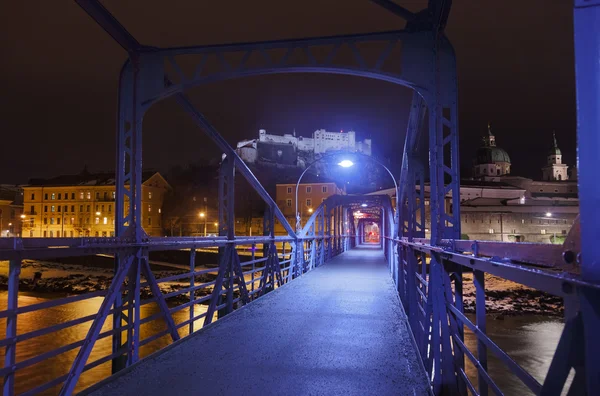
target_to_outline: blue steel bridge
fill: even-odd
[[[3,394],[74,394],[91,385],[80,380],[91,370],[109,365],[113,375],[85,390],[92,394],[401,394],[472,395],[504,394],[488,371],[488,358],[494,356],[534,394],[559,395],[566,385],[569,396],[600,393],[600,188],[595,171],[600,165],[600,10],[599,0],[574,0],[574,13],[577,102],[579,191],[582,221],[565,246],[460,240],[456,55],[444,31],[451,7],[451,0],[429,0],[427,7],[416,14],[389,0],[372,0],[373,7],[380,6],[408,22],[403,30],[316,38],[189,47],[159,48],[138,41],[96,0],[76,0],[80,7],[125,50],[128,56],[119,76],[116,189],[116,238],[1,238],[0,259],[10,261],[7,307],[0,314],[6,333],[0,342],[4,351]],[[379,79],[414,89],[395,203],[387,196],[332,196],[322,203],[299,229],[295,230],[257,179],[184,92],[190,88],[225,79],[277,73],[331,73]],[[154,103],[171,96],[225,154],[219,177],[219,237],[151,238],[142,229],[141,196],[143,115]],[[563,298],[565,309],[565,325],[547,375],[541,383],[486,335],[486,273]],[[107,290],[26,304],[19,289],[22,260],[92,255],[114,254],[114,277]],[[241,237],[234,234],[234,177],[245,178],[265,202],[264,236]],[[58,307],[68,312],[72,303],[101,299],[95,311],[38,329],[25,331],[19,326],[25,315],[43,315]],[[188,272],[157,279],[149,264],[150,251],[188,250],[190,267]],[[47,339],[78,326],[87,326],[84,338],[48,351],[29,350],[26,355],[16,353],[36,339]],[[48,382],[31,384],[28,375],[35,365],[68,359],[69,371],[48,370]],[[195,269],[196,249],[219,248],[218,269]],[[464,315],[464,272],[472,272],[476,295],[476,315]],[[362,231],[366,220],[379,224],[381,244],[367,244]],[[173,343],[146,359],[140,359],[140,348],[167,337]],[[238,248],[261,248],[264,256],[241,263]],[[143,338],[141,327],[158,320],[164,329]],[[431,183],[430,214],[424,211],[423,183]],[[186,286],[168,293],[161,290],[161,283],[177,281]],[[365,201],[370,209],[368,218],[355,218],[354,213]],[[465,345],[466,331],[477,337],[473,351]],[[379,51],[375,60],[363,55],[364,48]],[[276,221],[287,231],[285,236],[274,235]],[[275,244],[289,245],[288,253],[280,255]],[[199,279],[209,271],[216,275],[210,283]],[[476,377],[466,375],[466,363],[475,367]],[[94,348],[108,339],[109,351]],[[426,219],[431,227],[430,239],[425,239]],[[171,304],[172,298],[187,298],[183,304]],[[150,304],[156,308],[153,314],[143,314]],[[232,63],[232,53],[242,60]],[[151,298],[140,297],[148,289]]]

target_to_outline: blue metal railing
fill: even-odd
[[[135,243],[122,239],[113,238],[35,239],[3,238],[0,242],[0,259],[10,259],[7,309],[0,311],[0,320],[6,320],[6,337],[0,340],[0,347],[5,348],[4,365],[0,372],[4,380],[3,394],[11,395],[17,392],[28,395],[34,395],[54,389],[73,376],[73,369],[65,374],[59,374],[42,383],[29,382],[26,375],[31,375],[36,364],[74,353],[79,349],[150,323],[164,319],[164,312],[143,314],[145,308],[157,302],[159,297],[168,302],[168,315],[173,318],[175,329],[166,328],[148,335],[135,346],[125,339],[120,348],[102,356],[96,356],[85,362],[80,374],[99,366],[132,353],[131,349],[142,347],[169,335],[171,331],[192,333],[222,316],[220,312],[230,312],[244,304],[241,285],[233,282],[225,282],[226,287],[222,290],[214,289],[218,279],[213,280],[201,279],[207,275],[217,276],[220,268],[206,268],[195,270],[195,249],[210,247],[223,248],[229,244],[239,249],[250,248],[252,252],[251,260],[240,263],[245,286],[248,290],[248,302],[314,268],[342,252],[334,247],[335,238],[348,238],[341,235],[334,237],[316,235],[298,239],[294,236],[272,237],[241,237],[228,241],[223,238],[152,238],[142,243]],[[178,286],[171,290],[161,290],[161,296],[143,297],[134,307],[126,302],[116,310],[113,306],[105,315],[103,322],[108,323],[107,317],[117,314],[127,315],[134,308],[143,312],[130,317],[118,328],[103,328],[95,338],[88,336],[46,351],[30,351],[25,358],[17,359],[16,349],[25,343],[73,329],[77,326],[90,326],[102,313],[83,315],[58,323],[28,331],[19,331],[19,319],[23,314],[48,315],[54,309],[70,309],[68,304],[85,302],[107,297],[109,290],[102,290],[55,299],[27,305],[21,305],[19,290],[21,263],[23,259],[50,258],[96,254],[113,254],[120,251],[141,247],[154,251],[190,249],[190,266],[188,271],[155,279],[156,285],[172,284]],[[275,268],[282,276],[268,279],[269,256],[256,257],[257,245],[267,245],[276,243],[281,244],[281,250],[277,254]],[[196,310],[200,306],[206,307],[216,293],[220,297],[213,317],[207,318],[208,309]],[[149,289],[150,280],[140,280],[139,290]],[[128,292],[128,286],[122,283],[119,287],[119,293],[126,296]],[[303,249],[290,249],[296,243]],[[187,309],[190,315],[177,314]],[[227,300],[226,295],[232,295],[233,299]],[[294,254],[298,250],[303,251],[301,255]],[[328,256],[324,251],[332,251]]]
[[[577,274],[565,272],[563,267],[574,267],[560,264],[561,246],[525,243],[512,243],[460,240],[443,240],[439,246],[432,246],[428,239],[389,239],[394,243],[397,254],[387,258],[393,275],[424,365],[431,382],[434,393],[462,394],[487,395],[490,388],[496,396],[504,394],[488,372],[488,354],[492,354],[534,394],[559,394],[567,380],[566,374],[556,381],[557,364],[563,361],[567,365],[566,349],[571,348],[562,340],[572,337],[584,337],[583,330],[579,324],[581,313],[578,309],[581,294],[587,292],[600,293],[600,285],[583,281]],[[563,298],[565,307],[565,328],[545,382],[541,383],[495,343],[486,333],[486,299],[485,274],[492,275],[530,287]],[[475,286],[475,321],[470,320],[464,313],[462,273],[467,271],[472,272]],[[464,330],[471,331],[476,338],[477,351],[470,351],[464,343]],[[465,356],[477,370],[477,387],[465,372]],[[535,254],[534,265],[524,264],[526,258]],[[581,375],[576,381],[573,386],[580,386],[583,380]],[[513,257],[505,257],[509,250]]]

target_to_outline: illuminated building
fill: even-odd
[[[77,175],[64,175],[48,179],[32,179],[28,185],[23,187],[23,237],[108,237],[115,236],[115,184],[114,173],[103,173],[91,174],[85,170]],[[142,225],[149,236],[162,236],[161,212],[165,194],[172,188],[158,172],[144,172],[142,180]],[[126,202],[124,210],[128,211],[129,207]]]

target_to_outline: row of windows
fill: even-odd
[[[540,232],[541,235],[545,235],[547,234],[547,230],[545,229],[541,229]],[[494,234],[495,232],[496,231],[492,228],[491,227],[488,231],[489,234]],[[568,234],[567,233],[567,231],[565,230],[561,230],[561,234],[564,235]],[[517,234],[517,230],[515,229],[513,229],[511,233],[513,234]]]
[[[52,217],[48,218],[43,218],[43,225],[55,225],[53,224],[60,225],[61,223],[61,217]],[[97,225],[101,224],[107,225],[109,222],[108,217],[103,217],[101,221],[101,217],[96,217],[94,223]],[[71,225],[76,225],[76,220],[73,216],[69,219],[64,219],[64,225],[70,224]],[[90,218],[88,217],[86,218],[79,218],[78,223],[81,225],[86,224],[90,224]],[[34,227],[34,219],[30,219],[30,226]],[[112,226],[116,223],[113,217],[111,221]]]
[[[78,224],[73,216],[72,218],[64,220],[64,225],[73,225],[77,224],[82,225],[90,225],[90,218],[79,218]],[[61,225],[61,217],[54,218],[53,216],[49,218],[43,218],[43,225]],[[100,218],[96,216],[94,224],[99,225],[99,224],[108,225],[109,221],[107,217]],[[148,216],[147,221],[148,226],[152,226],[152,218]],[[29,226],[34,228],[34,219],[30,219]],[[115,218],[111,218],[111,224],[114,225],[115,223]],[[160,220],[159,225],[160,227]]]
[[[60,206],[50,205],[51,206],[45,205],[44,208],[44,213],[53,212],[59,212],[57,213],[65,212],[69,212],[69,205]],[[105,208],[108,213],[112,213],[112,205],[102,205],[95,205],[95,212],[105,212]],[[36,214],[34,205],[30,205],[30,214]],[[91,212],[91,205],[85,205],[85,212]],[[70,212],[75,212],[75,205],[70,205]],[[84,212],[84,205],[79,205],[79,212]],[[148,204],[148,212],[152,212],[152,206]],[[159,208],[157,213],[161,213],[161,209]]]
[[[59,206],[51,205],[44,205],[44,213],[52,212],[56,212],[60,213],[61,211],[65,212],[69,212],[69,205]],[[112,205],[95,205],[95,211],[98,212],[100,211],[103,212],[107,209],[108,213],[112,213]],[[35,214],[35,209],[34,205],[31,205],[30,210],[30,214]],[[91,205],[85,205],[86,212],[91,212]],[[75,205],[70,205],[70,212],[75,212]],[[84,212],[84,205],[79,205],[79,212]]]
[[[308,198],[310,199],[306,199],[306,206],[308,207],[312,206],[312,199]],[[291,207],[292,205],[292,199],[286,199],[286,205],[287,207]],[[325,198],[322,198],[321,202],[324,202],[325,200]]]
[[[49,230],[51,231],[43,231],[43,237],[51,237],[49,238],[57,237],[61,237],[61,231],[55,231]],[[94,236],[97,237],[101,236],[104,237],[108,237],[108,236],[112,237],[116,236],[114,231],[108,232],[104,231],[101,233],[96,231]],[[74,231],[64,231],[62,235],[64,237],[75,237]],[[86,231],[84,232],[79,230],[78,237],[90,237],[90,231]],[[34,237],[34,233],[32,229],[29,234],[30,237]]]
[[[554,225],[563,224],[567,224],[567,219],[537,219],[537,224]],[[477,217],[480,217],[481,224],[485,222],[486,216],[489,224],[492,224],[492,218],[485,215],[470,215],[471,222],[475,224]],[[511,216],[507,216],[502,218],[503,223],[517,222],[519,219],[511,219]],[[461,220],[465,223],[469,223],[469,215],[465,215]],[[521,224],[525,224],[526,220],[522,217],[520,220]],[[496,217],[496,221],[499,225],[501,222],[500,217]],[[532,216],[530,219],[530,224],[534,224],[534,219]]]
[[[44,193],[44,200],[69,200],[69,193]],[[114,191],[110,192],[105,191],[104,193],[98,192],[95,193],[95,199],[98,200],[102,198],[106,200],[110,199],[114,200],[116,198],[116,194]],[[79,200],[87,199],[91,199],[91,192],[79,192]],[[75,200],[76,193],[74,192],[70,193],[70,200]],[[35,200],[35,193],[31,193],[31,201]],[[148,199],[152,199],[152,192],[148,192]]]
[[[312,186],[306,186],[305,190],[307,194],[308,193],[312,193]],[[287,187],[287,192],[288,194],[292,194],[293,190],[293,188],[291,187]],[[328,189],[327,190],[327,186],[322,186],[322,193],[327,193]]]

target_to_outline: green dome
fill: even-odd
[[[561,155],[561,151],[558,147],[554,147],[549,151],[548,155]]]
[[[498,147],[480,147],[477,151],[476,156],[475,165],[496,163],[498,162],[502,162],[511,163],[510,158],[506,151]]]

